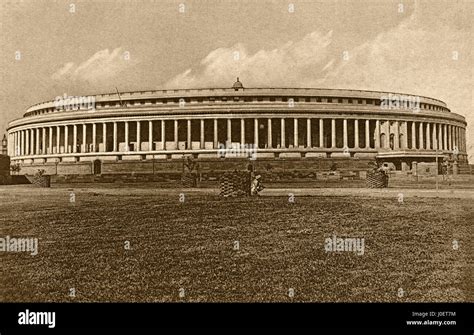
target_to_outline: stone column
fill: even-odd
[[[272,121],[269,117],[268,122],[268,136],[267,140],[268,148],[272,148]]]
[[[106,152],[107,152],[107,125],[105,121],[103,124],[103,133],[102,131],[103,137],[102,135],[103,141],[103,151]]]
[[[14,141],[15,145],[14,152],[14,156],[20,156],[20,148],[19,137],[19,133],[18,131],[14,133]]]
[[[179,145],[178,132],[178,120],[174,120],[174,139],[175,147],[176,149],[174,150],[178,150]]]
[[[374,139],[375,145],[375,149],[380,149],[380,121],[378,120],[376,120],[375,129]]]
[[[435,123],[433,123],[433,130],[432,134],[433,144],[432,148],[433,150],[437,150],[438,149],[437,140],[437,124]]]
[[[428,122],[426,128],[426,149],[431,150],[431,123]]]
[[[200,147],[201,149],[205,149],[205,135],[204,130],[205,132],[205,126],[204,119],[201,119],[200,122]]]
[[[245,144],[245,120],[243,119],[239,120],[242,122],[240,122],[241,128],[241,143],[242,145]]]
[[[118,144],[118,127],[117,122],[113,122],[113,152],[117,152]]]
[[[20,134],[20,156],[23,156],[24,154],[24,130],[22,130],[18,133]]]
[[[283,118],[281,118],[281,148],[285,148],[286,146],[285,136],[286,138],[285,129],[285,119]]]
[[[141,121],[139,120],[137,121],[136,122],[136,150],[134,150],[138,152],[141,151]]]
[[[36,141],[35,146],[36,144],[35,153],[37,155],[41,154],[40,153],[40,128],[36,128],[35,130],[36,136]]]
[[[21,133],[21,155],[24,156],[25,154],[25,130],[22,130]]]
[[[69,153],[68,138],[69,134],[68,125],[65,125],[65,126],[64,130],[65,128],[64,143],[64,153]]]
[[[226,147],[228,146],[230,147],[232,143],[232,130],[231,119],[227,119],[227,142]]]
[[[33,155],[34,149],[34,136],[33,129],[27,129],[27,147],[27,154],[29,155]]]
[[[165,133],[166,127],[165,129],[166,123],[165,125],[165,120],[161,120],[161,138],[162,146],[162,150],[166,150],[166,140]]]
[[[462,128],[462,144],[463,152],[466,152],[466,135],[465,128]]]
[[[456,131],[455,133],[456,128],[455,126],[451,126],[451,130],[452,144],[451,142],[452,146],[451,147],[453,151],[455,149],[456,141]]]
[[[358,119],[355,119],[354,122],[354,148],[358,149],[359,147],[359,124]]]
[[[73,137],[72,152],[75,153],[77,152],[77,126],[75,123],[73,126]]]
[[[29,155],[29,130],[27,129],[24,130],[25,135],[24,154],[25,155]]]
[[[298,140],[298,119],[296,118],[294,118],[294,146],[296,149],[299,145]]]
[[[458,149],[459,152],[459,133],[458,129],[460,129],[456,126],[454,127],[455,131],[455,145]]]
[[[402,125],[403,137],[402,145],[402,149],[406,150],[408,147],[408,134],[407,127],[408,129],[407,121],[403,121]]]
[[[52,142],[53,138],[53,134],[52,127],[50,127],[48,128],[49,134],[48,150],[48,154],[52,154],[53,150],[53,140]]]
[[[445,124],[441,125],[443,126],[443,150],[448,150],[447,143],[448,136],[447,135],[447,125]]]
[[[97,128],[96,123],[93,123],[92,126],[92,152],[96,152],[97,140]]]
[[[394,121],[394,150],[396,150],[400,149],[399,131],[399,123],[398,121]]]
[[[256,147],[258,148],[258,139],[259,141],[258,133],[259,129],[258,128],[258,119],[255,118],[254,121],[254,142]]]
[[[421,121],[419,124],[419,137],[420,149],[424,149],[425,147],[423,141],[424,138],[423,133],[423,124]]]
[[[412,132],[411,130],[412,144],[411,149],[417,149],[416,144],[416,125],[414,121],[412,123]]]
[[[214,119],[213,122],[213,129],[214,127],[213,136],[213,147],[214,149],[218,149],[218,123],[217,119]]]
[[[35,154],[35,128],[31,128],[30,131],[30,154],[33,155]]]
[[[29,129],[26,129],[25,132],[25,155],[29,155],[30,154],[29,150],[30,138],[29,133]]]
[[[124,151],[127,152],[129,151],[129,126],[128,121],[125,121],[124,126]]]
[[[451,139],[452,141],[451,126],[449,125],[447,125],[447,131],[448,143],[447,150],[452,150]]]
[[[453,151],[456,148],[457,144],[457,128],[456,126],[452,126],[453,142]]]
[[[310,148],[312,147],[312,139],[311,120],[309,117],[307,120],[307,147]]]
[[[370,148],[370,120],[366,119],[365,122],[365,148],[368,149]]]
[[[347,119],[343,119],[343,148],[348,148],[348,140]]]
[[[149,120],[148,123],[148,151],[153,151],[153,121]]]
[[[187,148],[188,150],[192,149],[192,145],[191,128],[191,121],[189,118],[187,121]]]
[[[439,146],[438,144],[438,149],[442,151],[443,149],[444,136],[443,135],[443,126],[440,122],[440,124],[438,124],[438,140]]]
[[[15,156],[20,156],[21,152],[20,147],[20,135],[18,134],[21,134],[17,131],[16,133],[15,131]]]
[[[331,148],[335,148],[336,146],[336,121],[335,119],[331,119]]]
[[[454,150],[455,140],[455,128],[452,124],[450,127],[451,137],[451,150]]]
[[[41,148],[41,152],[44,156],[46,153],[46,127],[42,127],[42,141]]]
[[[56,153],[59,154],[60,152],[60,127],[58,126],[56,126]]]
[[[319,147],[322,148],[324,147],[324,121],[323,119],[319,119]]]
[[[16,134],[16,147],[15,151],[16,155],[14,156],[21,156],[21,131],[17,131]]]

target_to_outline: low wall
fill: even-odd
[[[271,158],[252,161],[237,158],[215,159],[195,159],[196,171],[201,181],[216,181],[226,171],[240,171],[247,170],[249,164],[253,164],[253,169],[268,181],[274,181],[314,179],[328,180],[333,179],[365,179],[368,164],[373,159],[346,158],[297,158],[277,159]],[[105,160],[100,162],[100,174],[94,175],[94,161],[84,162],[49,164],[38,164],[26,166],[21,173],[34,174],[39,169],[44,169],[46,173],[54,176],[53,182],[111,182],[152,181],[180,181],[183,170],[183,159],[174,160],[157,160],[115,161]]]

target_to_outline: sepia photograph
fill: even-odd
[[[131,314],[135,303],[142,308],[203,308],[245,304],[260,308],[278,303],[289,309],[327,306],[382,309],[391,304],[410,307],[398,315],[397,326],[410,330],[442,329],[446,334],[466,325],[457,309],[474,303],[474,113],[473,0],[0,0],[0,304],[3,310],[15,311],[1,327],[33,330],[65,327],[68,313],[58,314],[62,308],[92,309],[123,308]]]

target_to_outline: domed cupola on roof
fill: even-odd
[[[239,91],[237,90],[242,89],[244,88],[242,83],[240,82],[238,77],[237,76],[237,81],[233,84],[232,88],[234,88],[234,90]]]

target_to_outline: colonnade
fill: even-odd
[[[8,151],[10,156],[25,156],[98,152],[144,152],[170,150],[218,149],[224,143],[252,144],[261,149],[305,148],[338,149],[413,150],[437,150],[466,152],[465,128],[445,123],[392,120],[300,117],[271,117],[269,118],[237,118],[175,119],[104,121],[65,124],[61,125],[23,127],[9,132]]]

